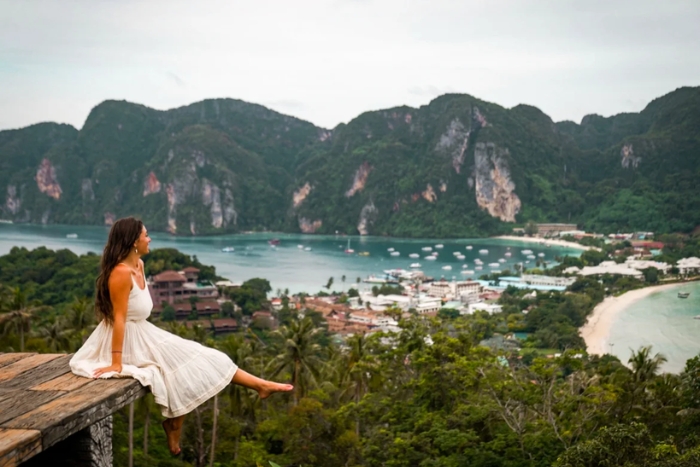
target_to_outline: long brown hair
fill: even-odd
[[[111,325],[114,320],[113,309],[108,284],[111,273],[116,266],[126,258],[134,247],[134,244],[141,235],[143,228],[143,222],[133,217],[128,217],[117,220],[111,227],[108,237],[101,259],[100,272],[96,280],[96,291],[95,308],[99,316]]]

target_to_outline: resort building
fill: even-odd
[[[700,258],[694,257],[680,259],[677,263],[677,267],[681,275],[689,275],[696,274],[700,273]]]
[[[172,305],[180,301],[187,301],[191,297],[197,297],[201,299],[210,299],[215,300],[218,296],[218,288],[210,282],[198,281],[199,270],[193,267],[189,267],[179,272],[171,270],[164,271],[152,277],[149,281],[149,289],[152,299],[155,304],[159,304],[166,302]]]
[[[622,275],[636,278],[644,281],[644,276],[641,271],[627,266],[626,264],[618,264],[613,261],[605,261],[596,266],[585,266],[582,270],[575,267],[567,268],[563,273],[576,274],[584,276],[603,275],[607,274],[614,275]]]
[[[543,237],[547,237],[558,236],[560,232],[574,231],[578,229],[576,224],[557,223],[546,223],[544,224],[537,224],[538,232],[538,236]]]

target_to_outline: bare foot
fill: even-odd
[[[264,385],[258,391],[259,396],[261,399],[265,399],[275,392],[288,392],[293,390],[294,386],[290,384],[285,384],[268,381],[265,381]]]
[[[179,444],[180,433],[180,429],[176,428],[170,419],[165,419],[162,423],[163,428],[166,434],[169,449],[172,454],[176,456],[180,454],[181,450]]]

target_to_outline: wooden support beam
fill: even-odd
[[[109,416],[72,435],[68,438],[22,464],[21,467],[112,467],[113,463],[112,432],[112,416]]]

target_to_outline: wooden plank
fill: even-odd
[[[66,391],[38,391],[16,390],[11,392],[9,396],[0,401],[0,424],[1,424],[34,409],[39,406],[66,394]]]
[[[2,424],[2,428],[27,429],[34,429],[42,432],[42,447],[45,449],[75,433],[110,415],[127,404],[145,395],[147,391],[137,380],[129,379],[116,379],[96,380],[47,403],[41,405],[33,410]]]
[[[0,389],[27,389],[32,386],[40,384],[70,372],[69,362],[72,355],[58,354],[48,355],[53,357],[33,367],[26,369],[10,379],[2,380],[2,373],[3,369],[0,369]],[[22,364],[35,357],[29,357],[5,368],[10,369],[15,365]],[[41,357],[44,355],[38,355],[36,357]]]
[[[41,433],[36,430],[17,430],[0,428],[0,467],[15,467],[25,460],[37,454],[42,451],[41,438]]]
[[[20,360],[6,366],[0,368],[0,382],[9,380],[14,378],[20,374],[32,369],[35,369],[43,364],[51,361],[63,356],[62,354],[36,354]]]
[[[72,391],[81,387],[95,380],[75,375],[72,373],[67,373],[37,385],[29,388],[34,391]]]
[[[33,353],[0,353],[0,367],[6,366],[22,359],[37,354]]]

